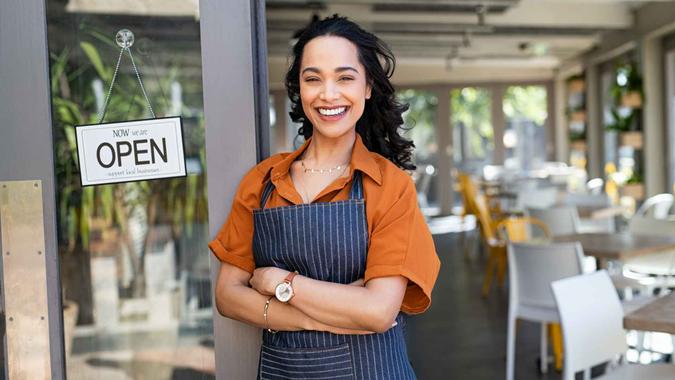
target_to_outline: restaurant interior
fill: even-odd
[[[675,2],[666,1],[578,0],[330,1],[268,0],[266,8],[271,115],[271,140],[274,151],[286,151],[298,147],[297,129],[286,116],[288,104],[283,82],[291,36],[312,18],[338,14],[347,16],[387,42],[398,60],[393,79],[399,98],[411,105],[405,116],[408,137],[414,141],[418,200],[433,235],[442,266],[429,312],[410,318],[407,333],[411,362],[419,379],[573,379],[575,375],[603,378],[675,379],[673,352],[675,325],[675,215],[673,205],[675,182]]]
[[[428,312],[408,318],[406,333],[410,361],[419,379],[675,379],[675,209],[675,0],[251,0],[264,5],[269,99],[269,154],[292,150],[303,142],[288,115],[289,105],[283,81],[296,33],[315,18],[338,14],[352,19],[384,40],[393,50],[397,64],[392,80],[400,100],[408,104],[405,136],[415,143],[413,178],[418,192],[418,201],[434,239],[441,267]],[[66,369],[69,379],[215,379],[218,354],[215,350],[212,280],[206,172],[204,99],[199,1],[129,0],[122,2],[91,0],[46,0],[56,175],[59,267],[62,294]],[[137,37],[134,53],[157,115],[183,117],[188,174],[185,178],[81,188],[74,157],[73,125],[95,123],[121,52],[112,39],[120,28],[131,28]],[[126,59],[119,68],[120,78],[110,98],[109,121],[147,118],[144,98],[135,94],[137,77]]]

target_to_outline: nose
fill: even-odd
[[[339,92],[335,85],[331,82],[326,82],[326,83],[323,88],[320,95],[320,98],[325,101],[331,101],[335,100],[339,98]]]

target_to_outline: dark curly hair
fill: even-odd
[[[366,70],[366,79],[372,88],[371,98],[366,100],[363,114],[356,124],[356,129],[368,149],[383,156],[402,169],[415,170],[412,158],[413,142],[399,135],[399,129],[404,129],[402,115],[409,107],[396,99],[394,86],[389,82],[395,68],[395,58],[388,46],[373,34],[366,31],[345,17],[341,17],[336,14],[322,20],[314,20],[303,30],[298,33],[298,39],[292,50],[292,62],[286,75],[285,84],[291,104],[290,118],[297,123],[302,123],[298,133],[306,139],[313,135],[313,127],[304,112],[300,97],[300,66],[305,45],[314,38],[324,36],[337,36],[347,39],[357,47],[359,60]]]

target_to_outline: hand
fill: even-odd
[[[274,267],[262,267],[254,270],[253,274],[249,282],[252,288],[259,292],[261,294],[270,296],[275,295],[276,286],[284,281],[284,280],[290,272],[289,271]]]

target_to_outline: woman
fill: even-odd
[[[245,175],[236,194],[228,220],[209,246],[222,263],[216,287],[216,301],[219,312],[225,316],[264,328],[258,377],[262,379],[307,378],[415,379],[408,359],[403,335],[404,321],[401,311],[411,314],[424,312],[429,306],[431,291],[439,270],[439,263],[431,237],[417,204],[414,184],[404,169],[414,169],[410,159],[413,145],[398,134],[406,106],[398,104],[389,78],[394,70],[394,57],[382,42],[350,21],[337,15],[308,25],[293,48],[293,61],[286,77],[286,85],[292,104],[291,118],[303,124],[300,132],[307,140],[296,152],[276,155],[263,161]]]

